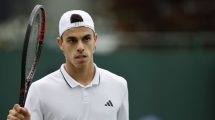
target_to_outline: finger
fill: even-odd
[[[20,108],[20,112],[19,113],[26,117],[31,116],[28,114],[30,114],[27,109],[28,108]]]
[[[23,115],[29,117],[30,115],[29,110],[28,112],[27,108],[23,108],[22,111],[23,111]]]
[[[11,115],[8,115],[7,118],[7,120],[22,120],[16,117]]]
[[[9,113],[9,115],[15,117],[15,118],[24,119],[24,115],[20,113],[18,113],[18,112],[14,110],[10,110]]]
[[[27,111],[27,109],[22,107],[20,107],[19,112],[22,113],[26,113]]]
[[[18,112],[20,112],[20,108],[21,108],[19,104],[15,104],[13,108],[15,110]]]
[[[9,111],[9,115],[14,116],[16,116],[17,112],[16,111],[12,109],[12,110]]]

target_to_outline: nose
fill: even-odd
[[[77,51],[81,53],[84,51],[84,46],[82,42],[79,42],[77,46]]]

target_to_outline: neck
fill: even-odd
[[[70,64],[66,63],[65,68],[69,75],[75,80],[81,84],[85,86],[91,83],[91,81],[92,81],[95,74],[95,68],[93,63],[90,64],[84,67],[80,68],[78,68]]]

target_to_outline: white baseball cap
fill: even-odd
[[[67,30],[74,27],[87,27],[91,29],[95,32],[94,25],[94,23],[91,17],[87,12],[80,10],[70,10],[72,11],[68,11],[64,13],[61,17],[60,21],[59,22],[59,34],[61,37],[63,33]],[[77,22],[73,21],[72,18],[73,15],[79,16],[80,19],[81,17],[81,21]]]

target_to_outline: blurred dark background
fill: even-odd
[[[68,10],[75,9],[80,9],[85,10],[91,14],[95,23],[96,31],[99,35],[95,57],[95,61],[98,66],[109,70],[126,78],[129,89],[130,113],[130,120],[215,120],[215,114],[214,94],[215,76],[215,0],[112,0],[60,0],[43,0],[33,1],[25,0],[21,1],[11,0],[6,1],[1,1],[0,7],[1,11],[0,18],[0,73],[1,77],[0,88],[0,119],[6,119],[9,110],[14,104],[18,102],[18,97],[20,81],[21,57],[22,47],[28,19],[31,11],[36,4],[43,4],[46,10],[47,20],[46,26],[45,41],[37,73],[34,79],[36,80],[59,68],[64,61],[63,56],[55,43],[55,39],[58,35],[58,21],[63,13]]]

